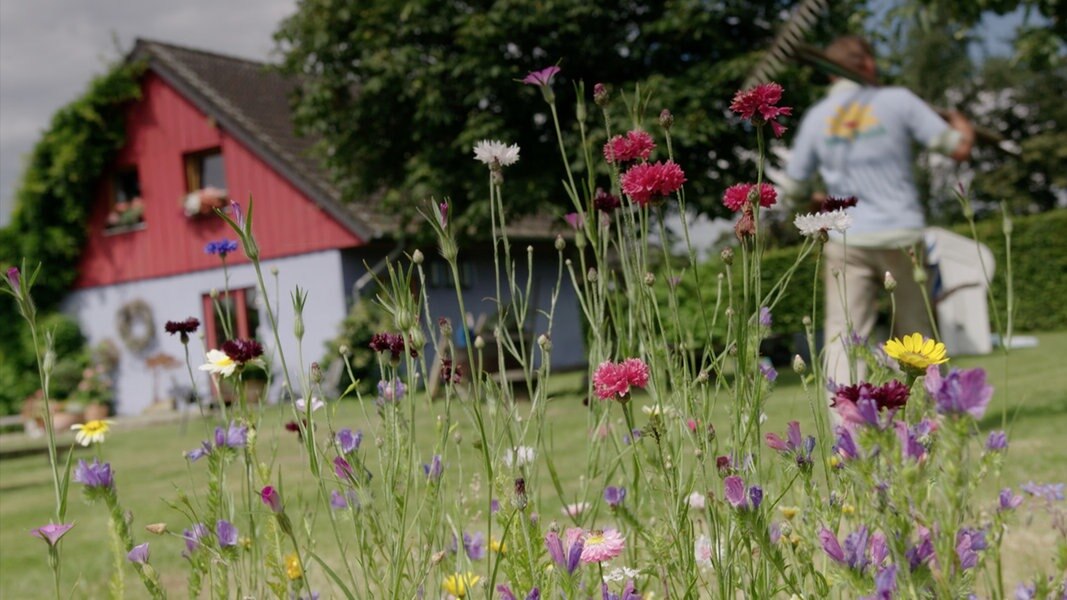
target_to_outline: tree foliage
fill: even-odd
[[[296,118],[303,131],[320,137],[322,156],[348,199],[357,201],[379,191],[394,208],[410,207],[431,196],[451,198],[470,223],[484,216],[485,169],[471,159],[472,145],[484,137],[521,145],[522,159],[508,170],[508,205],[518,210],[544,210],[547,204],[570,210],[558,176],[559,151],[545,103],[537,89],[517,83],[527,72],[557,63],[563,68],[555,83],[561,111],[573,111],[573,88],[582,89],[590,108],[593,83],[604,83],[618,102],[626,95],[636,122],[614,123],[614,134],[638,125],[651,130],[662,108],[674,113],[675,156],[688,175],[687,197],[702,210],[722,214],[718,199],[726,185],[755,177],[754,166],[738,154],[752,138],[729,120],[727,106],[751,65],[768,46],[796,0],[707,2],[699,0],[629,0],[625,1],[543,0],[535,2],[431,0],[391,1],[306,0],[275,32],[287,72],[300,76],[302,84],[294,100]],[[782,75],[789,103],[803,107],[819,93],[806,71],[793,67]],[[837,3],[808,38],[818,43],[841,31],[854,2]],[[561,123],[575,123],[574,113],[561,115]],[[599,114],[588,115],[591,127],[599,123]],[[666,149],[660,147],[653,159],[665,159]],[[577,128],[562,133],[575,140]],[[603,142],[602,127],[592,133]]]

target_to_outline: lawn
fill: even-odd
[[[980,357],[961,357],[952,362],[961,367],[983,366],[995,388],[994,400],[981,426],[985,430],[1007,428],[1010,444],[1001,481],[982,481],[980,491],[991,507],[1000,488],[1029,482],[1060,482],[1067,479],[1067,446],[1062,439],[1067,426],[1067,377],[1062,368],[1067,351],[1067,332],[1038,335],[1039,347]],[[133,513],[135,539],[150,540],[143,525],[166,521],[178,530],[189,525],[170,505],[180,494],[203,495],[206,478],[203,464],[188,464],[181,454],[197,446],[210,424],[194,418],[184,428],[178,423],[131,428],[120,423],[100,452],[114,465],[121,502]],[[52,584],[44,543],[30,536],[29,530],[48,521],[54,507],[47,453],[15,453],[11,450],[41,445],[17,436],[5,436],[0,447],[0,477],[0,598],[47,597]],[[78,484],[72,486],[69,518],[78,524],[64,540],[64,585],[77,597],[105,597],[111,564],[104,507],[83,502]],[[579,374],[554,377],[546,432],[570,501],[581,492],[588,410],[580,400],[584,388]],[[1053,535],[1046,515],[1038,513],[1020,518],[1005,542],[1006,579],[1012,587],[1036,568],[1049,570]],[[266,409],[258,443],[262,453],[272,451],[290,494],[310,485],[301,448],[295,435],[281,428],[289,413],[273,407]],[[806,429],[810,421],[809,394],[790,370],[781,367],[782,374],[767,405],[767,429],[780,432],[789,419],[798,419]],[[184,596],[183,544],[178,537],[152,538],[152,559],[171,595]],[[450,473],[479,473],[481,454],[470,447],[477,435],[467,419],[461,419],[457,445],[449,456],[463,455],[462,465],[450,464]],[[355,401],[338,405],[332,419],[338,427],[373,429],[372,419]],[[429,458],[439,403],[431,409],[417,411],[417,426],[424,455]],[[544,513],[559,514],[560,503],[544,476],[542,489],[530,490],[541,498]],[[329,562],[334,546],[326,518],[318,518],[313,527]],[[143,589],[131,567],[125,565],[127,597],[143,597]],[[96,451],[78,448],[74,458],[89,458]],[[600,487],[589,486],[587,499],[600,493]],[[581,461],[567,459],[582,452]]]

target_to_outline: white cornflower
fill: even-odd
[[[632,579],[640,575],[640,570],[628,568],[629,567],[621,566],[623,567],[618,567],[603,575],[603,581],[607,583],[621,582],[625,580]]]
[[[513,449],[508,449],[504,451],[503,461],[508,468],[517,467],[521,467],[534,461],[535,451],[532,447],[525,446],[521,446]]]
[[[518,145],[507,145],[502,142],[495,140],[483,140],[474,145],[474,151],[475,159],[493,168],[494,166],[503,167],[509,166],[518,161],[520,149]]]
[[[311,402],[311,409],[313,412],[318,410],[324,406],[324,402],[316,397],[312,397]],[[300,398],[295,401],[295,408],[301,412],[306,412],[307,408],[307,404],[304,398]]]
[[[200,366],[199,369],[227,377],[232,376],[238,364],[227,354],[219,350],[211,349],[206,354],[208,363]]]
[[[696,510],[704,510],[706,506],[706,496],[699,492],[693,492],[688,497],[687,501],[690,508]]]
[[[800,214],[795,217],[794,222],[795,226],[799,229],[801,234],[805,236],[811,236],[818,235],[820,232],[832,230],[843,232],[851,226],[853,218],[842,209],[832,211],[821,213]]]

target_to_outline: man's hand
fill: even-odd
[[[956,147],[949,156],[958,162],[962,162],[968,160],[974,145],[975,139],[975,129],[973,123],[964,115],[957,111],[950,111],[948,115],[948,121],[950,126],[961,134],[961,138]]]

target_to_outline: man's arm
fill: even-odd
[[[948,155],[959,163],[969,159],[975,142],[975,129],[973,123],[964,115],[957,111],[951,111],[948,116],[948,121],[951,129],[960,133],[959,140],[956,145]]]

